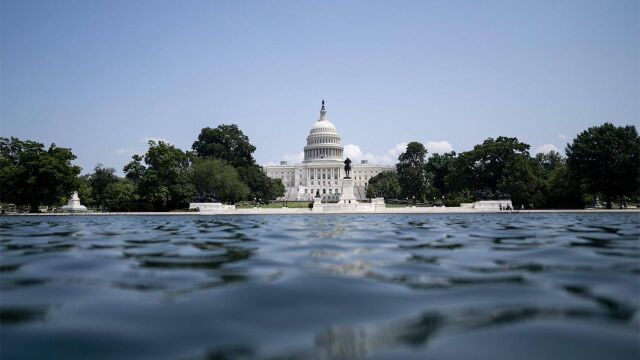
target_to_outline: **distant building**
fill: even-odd
[[[289,200],[312,200],[317,191],[324,200],[338,200],[342,187],[342,180],[344,176],[344,150],[335,126],[327,119],[325,106],[323,101],[319,120],[314,123],[307,138],[307,144],[304,148],[304,162],[290,165],[285,161],[281,161],[279,165],[265,166],[264,170],[269,177],[281,179],[286,188],[285,197]],[[367,160],[361,160],[361,164],[352,163],[351,177],[354,181],[356,199],[361,200],[366,198],[366,188],[370,178],[384,171],[395,171],[394,166],[369,164]]]

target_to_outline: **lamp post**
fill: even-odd
[[[405,206],[409,207],[409,199],[410,198],[406,197],[406,203],[407,205]]]
[[[412,203],[414,207],[416,203],[415,200],[415,196],[412,196]]]
[[[443,194],[442,199],[442,203],[441,207],[445,207],[445,198]]]

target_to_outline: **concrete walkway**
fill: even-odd
[[[506,214],[515,213],[635,213],[640,214],[640,209],[588,209],[554,210],[552,209],[504,211],[455,207],[394,207],[392,208],[379,209],[375,211],[361,211],[357,209],[325,210],[324,212],[314,212],[310,209],[300,208],[257,208],[204,212],[92,212],[70,213],[47,213],[31,214],[27,213],[17,214],[6,214],[6,216],[124,216],[195,216],[218,215],[319,215],[342,214],[368,214],[372,215],[381,214],[470,214],[493,213],[502,213]]]

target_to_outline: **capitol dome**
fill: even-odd
[[[325,114],[321,114],[321,118],[316,122],[314,124],[311,129],[310,134],[312,134],[318,132],[322,132],[333,133],[337,134],[337,130],[334,124],[329,121],[326,117],[326,110],[323,110]]]
[[[340,138],[334,125],[327,119],[325,105],[323,99],[320,114],[320,118],[312,126],[307,141],[307,145],[304,149],[304,162],[315,161],[343,161],[343,147],[340,142]]]

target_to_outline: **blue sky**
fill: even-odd
[[[337,127],[349,155],[391,162],[404,142],[415,140],[428,143],[431,151],[466,150],[488,137],[515,136],[537,149],[562,148],[582,129],[608,121],[618,125],[638,124],[640,112],[640,10],[638,1],[611,0],[597,1],[320,1],[64,1],[2,0],[0,11],[0,134],[71,147],[86,173],[98,162],[121,170],[133,153],[145,151],[145,139],[160,138],[187,150],[203,127],[236,122],[258,148],[255,155],[261,164],[296,158],[301,151],[310,127],[317,120],[321,100],[326,98],[329,117]]]

